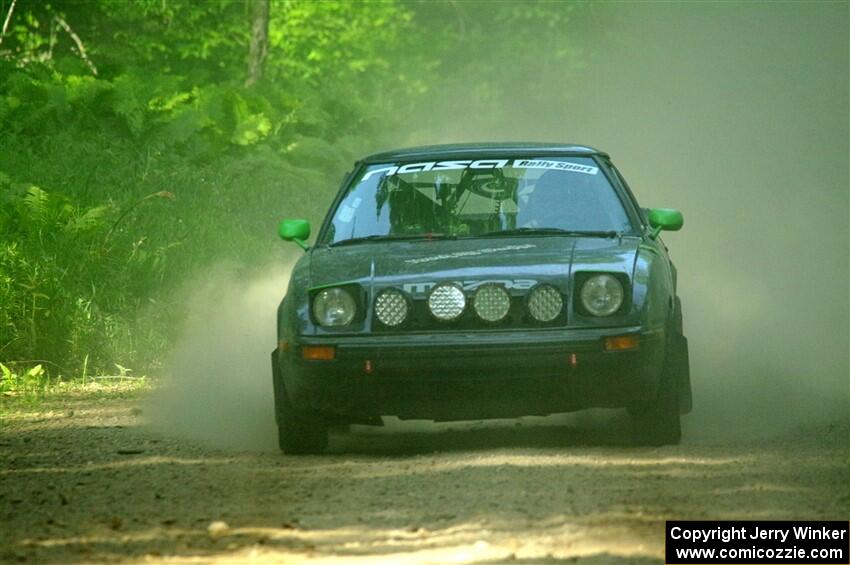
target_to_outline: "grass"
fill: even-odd
[[[29,411],[47,404],[59,401],[63,402],[85,400],[135,399],[153,388],[152,380],[144,376],[134,377],[123,375],[110,375],[90,376],[84,374],[74,378],[50,377],[39,364],[24,372],[16,373],[4,365],[0,364],[0,414],[23,411]]]

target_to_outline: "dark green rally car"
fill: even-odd
[[[626,408],[633,419],[635,442],[654,445],[677,443],[681,438],[680,416],[692,408],[687,343],[683,335],[681,303],[676,294],[676,273],[659,231],[681,229],[684,219],[676,209],[642,209],[607,154],[589,147],[559,144],[502,143],[431,146],[375,154],[356,163],[332,205],[312,247],[305,245],[312,229],[305,220],[284,220],[279,234],[307,251],[294,266],[288,290],[278,310],[278,346],[271,356],[280,448],[287,453],[317,453],[326,447],[329,425],[355,423],[380,425],[382,416],[443,421],[544,415],[597,407]]]

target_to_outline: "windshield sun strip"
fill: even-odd
[[[383,240],[460,239],[473,239],[481,237],[497,237],[499,233],[483,234],[454,233],[448,234],[397,234],[403,237],[397,237],[392,234],[374,234],[382,236],[368,239],[369,236],[360,236],[343,240],[328,241],[334,219],[342,204],[356,186],[362,181],[364,173],[372,167],[390,165],[397,169],[405,165],[414,164],[428,157],[424,155],[411,156],[391,163],[378,163],[370,161],[358,161],[346,177],[331,206],[329,214],[323,220],[318,237],[319,245],[332,246],[355,240],[375,241]],[[640,224],[640,218],[636,214],[628,194],[623,193],[627,191],[612,172],[613,166],[598,155],[594,154],[565,152],[557,154],[541,154],[537,152],[529,153],[522,151],[509,156],[500,156],[484,160],[491,161],[529,160],[540,161],[550,160],[577,159],[591,163],[599,170],[601,178],[604,178],[625,213],[624,229],[611,230],[611,237],[640,236],[641,232],[635,228],[635,220]],[[430,183],[404,181],[396,177],[400,181],[412,188],[429,188]],[[600,230],[601,234],[591,233],[568,233],[560,235],[579,235],[607,237],[608,230]],[[549,234],[518,233],[506,235],[547,235]],[[487,157],[482,153],[475,153],[474,158]],[[559,235],[553,231],[551,235]]]

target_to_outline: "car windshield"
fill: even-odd
[[[568,231],[611,233],[633,231],[629,218],[617,194],[594,160],[586,157],[557,157],[528,159],[488,159],[376,164],[367,166],[350,186],[338,204],[322,243],[330,244],[363,238],[471,237],[497,234],[501,232]]]

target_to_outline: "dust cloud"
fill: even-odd
[[[151,396],[144,411],[152,428],[167,434],[193,439],[215,447],[237,450],[277,450],[273,405],[270,356],[276,341],[276,309],[287,287],[292,260],[282,258],[279,264],[248,270],[243,266],[222,264],[206,271],[203,276],[188,283],[184,292],[189,303],[189,313],[174,349],[165,365],[166,378]]]
[[[850,279],[848,81],[850,39],[847,3],[723,3],[620,4],[588,20],[584,29],[555,31],[575,35],[585,62],[581,68],[544,65],[529,71],[502,60],[510,110],[490,120],[470,97],[435,84],[434,106],[411,118],[411,131],[400,134],[400,144],[522,139],[579,142],[609,151],[644,206],[677,207],[685,213],[684,231],[663,236],[679,269],[679,288],[685,307],[685,329],[690,341],[695,411],[685,419],[685,442],[697,438],[724,441],[781,434],[799,426],[848,417]],[[274,310],[286,287],[286,268],[257,269],[250,277],[225,268],[209,275],[193,297],[193,314],[169,363],[170,387],[154,397],[152,420],[165,428],[231,448],[274,448],[269,352],[274,347]]]

